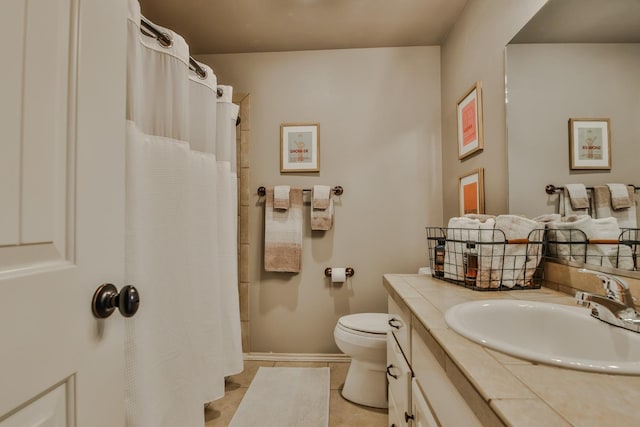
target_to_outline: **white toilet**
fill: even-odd
[[[339,319],[334,330],[334,336],[336,344],[341,351],[351,357],[351,362],[342,392],[343,397],[355,403],[376,408],[387,408],[386,357],[386,336],[388,328],[388,313],[360,313],[343,316]]]

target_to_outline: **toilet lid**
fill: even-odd
[[[384,313],[359,313],[344,316],[339,319],[338,323],[342,326],[346,328],[362,332],[377,334],[386,334],[388,329],[388,314]]]

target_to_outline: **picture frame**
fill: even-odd
[[[479,80],[457,101],[457,124],[458,158],[461,160],[470,155],[483,149],[483,125],[482,102],[482,86]]]
[[[320,127],[319,123],[282,123],[280,126],[280,173],[320,172],[320,167],[319,149],[320,145]]]
[[[484,214],[484,168],[479,168],[459,177],[459,216],[462,216],[466,214]]]
[[[576,170],[611,169],[611,130],[609,118],[569,118],[569,142],[570,170]]]

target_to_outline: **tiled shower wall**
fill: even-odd
[[[233,94],[233,102],[240,106],[239,114],[241,121],[236,133],[238,184],[238,258],[239,298],[242,339],[242,348],[245,353],[250,352],[249,321],[249,310],[248,291],[249,287],[248,262],[249,246],[248,219],[249,197],[250,193],[249,184],[250,163],[249,159],[250,149],[250,94]]]

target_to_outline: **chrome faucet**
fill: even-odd
[[[579,269],[578,272],[592,274],[596,276],[600,279],[605,291],[604,296],[581,291],[576,292],[575,297],[577,304],[591,308],[591,315],[596,318],[609,324],[636,332],[640,332],[640,314],[635,305],[635,301],[630,292],[628,284],[620,278],[600,272],[586,269]]]

